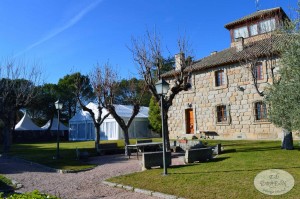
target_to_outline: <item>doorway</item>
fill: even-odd
[[[185,113],[186,115],[186,134],[194,134],[194,116],[193,109],[186,109]]]

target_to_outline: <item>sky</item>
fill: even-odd
[[[88,76],[98,62],[101,65],[108,62],[117,69],[120,78],[138,77],[137,67],[129,50],[132,37],[141,38],[147,30],[156,30],[162,38],[162,44],[166,56],[173,56],[179,52],[177,46],[177,38],[185,36],[188,40],[195,60],[209,55],[212,51],[220,51],[230,46],[229,30],[223,28],[225,24],[252,13],[258,9],[262,10],[281,6],[292,19],[295,15],[292,9],[297,7],[297,0],[162,0],[0,0],[0,63],[8,59],[26,60],[26,62],[34,62],[39,64],[39,68],[43,71],[44,83],[56,83],[67,74],[78,72]]]

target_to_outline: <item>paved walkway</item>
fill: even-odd
[[[132,158],[129,160],[123,155],[113,155],[109,156],[102,156],[91,158],[89,162],[100,165],[89,171],[74,173],[68,173],[64,174],[56,173],[40,165],[32,164],[25,161],[14,159],[15,158],[0,157],[0,173],[5,175],[7,177],[20,183],[25,186],[18,191],[25,192],[32,191],[37,189],[44,193],[55,195],[63,199],[84,199],[113,198],[148,199],[155,198],[150,196],[133,192],[122,190],[124,189],[110,187],[100,183],[104,180],[111,177],[129,173],[141,171],[141,164],[136,158]]]

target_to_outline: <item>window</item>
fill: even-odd
[[[222,123],[227,122],[227,116],[226,105],[221,105],[216,107],[217,111],[217,121],[218,123]]]
[[[260,31],[261,33],[265,33],[269,32],[274,31],[276,27],[275,20],[274,18],[272,19],[267,20],[260,22],[259,26],[260,24]]]
[[[234,30],[234,38],[236,39],[240,37],[246,38],[249,37],[248,29],[247,26],[243,26],[245,27],[238,28]]]
[[[255,105],[255,120],[258,121],[268,121],[267,117],[267,113],[266,104],[260,101],[261,102],[256,102]]]
[[[259,62],[256,64],[255,65],[253,69],[254,71],[253,70],[254,76],[254,78],[258,80],[263,80],[263,69],[262,64],[263,63]]]
[[[216,87],[220,86],[225,85],[225,76],[224,78],[225,74],[224,76],[224,70],[218,70],[220,71],[216,71],[215,74],[215,86],[218,86]]]
[[[250,36],[254,36],[258,34],[258,29],[257,24],[253,24],[255,25],[251,25],[249,28],[250,32]]]

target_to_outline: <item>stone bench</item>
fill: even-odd
[[[80,149],[76,148],[76,159],[79,160],[87,160],[89,157],[90,156],[88,152],[86,151],[80,151]]]
[[[151,167],[153,167],[160,166],[162,169],[163,165],[163,152],[161,151],[157,151],[159,152],[147,152],[142,154],[142,162],[143,170],[147,169],[151,169]],[[171,165],[171,152],[166,152],[166,163],[167,167]]]
[[[100,155],[104,155],[108,153],[114,153],[118,150],[118,146],[117,143],[106,143],[104,144],[99,144],[99,147],[97,151]]]
[[[212,148],[198,148],[196,149],[192,149],[186,150],[184,159],[185,163],[192,163],[197,161],[202,162],[209,160],[213,159],[212,158],[213,151]]]
[[[213,151],[214,156],[215,155],[217,155],[221,154],[222,148],[221,144],[217,144],[216,146],[212,147]]]

